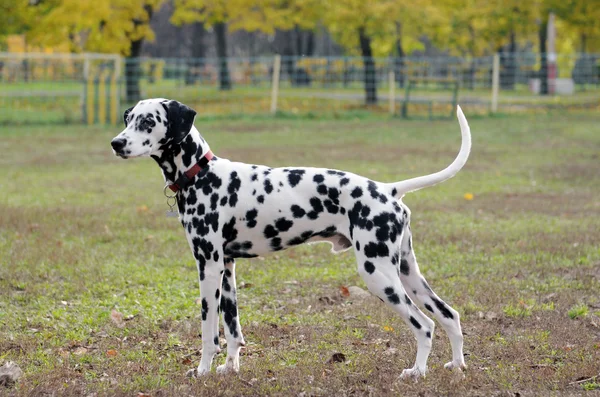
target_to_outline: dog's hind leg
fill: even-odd
[[[436,295],[420,272],[412,246],[412,236],[409,225],[407,225],[403,234],[401,245],[400,278],[403,285],[408,292],[411,298],[418,304],[422,305],[427,311],[431,312],[448,335],[451,344],[452,352],[452,361],[446,364],[445,367],[450,369],[457,368],[462,369],[466,368],[463,353],[463,337],[460,322],[459,313]]]
[[[425,375],[427,367],[427,361],[432,345],[432,337],[434,329],[434,322],[421,312],[419,308],[414,305],[406,293],[397,273],[397,268],[392,263],[392,255],[398,255],[398,245],[389,243],[384,247],[374,252],[366,249],[362,251],[356,251],[358,270],[369,290],[392,308],[397,313],[401,316],[413,332],[417,341],[417,353],[414,367],[402,371],[401,378],[417,378]],[[371,242],[375,236],[369,235],[359,240]],[[359,236],[354,235],[355,239],[364,233],[359,233]]]
[[[225,364],[221,365],[217,368],[217,373],[234,372],[239,372],[239,356],[241,347],[246,345],[242,334],[237,307],[236,281],[235,276],[235,261],[231,258],[225,258],[225,267],[222,284],[220,307],[223,315],[225,333],[227,341],[227,356]]]

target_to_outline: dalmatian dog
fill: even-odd
[[[457,113],[462,139],[460,150],[455,160],[444,170],[428,175],[393,183],[376,182],[352,173],[331,169],[304,167],[275,168],[232,161],[213,155],[209,145],[194,126],[196,111],[176,101],[158,98],[143,100],[124,112],[125,129],[111,141],[114,154],[125,159],[144,156],[152,157],[161,168],[166,184],[164,191],[176,197],[178,215],[197,265],[200,283],[202,328],[202,356],[198,368],[190,371],[193,377],[210,373],[214,355],[219,352],[219,312],[222,312],[227,346],[226,363],[216,368],[219,373],[240,371],[239,352],[245,344],[239,319],[236,291],[235,258],[250,258],[306,243],[323,242],[331,243],[334,254],[354,247],[359,272],[371,293],[378,297],[402,318],[414,334],[418,347],[414,367],[402,371],[401,378],[418,378],[425,375],[434,331],[434,322],[420,310],[419,305],[431,313],[448,334],[452,350],[452,361],[446,364],[446,368],[464,369],[463,340],[458,312],[436,295],[420,272],[413,249],[409,209],[400,201],[406,193],[436,184],[453,177],[466,164],[471,146],[470,128],[462,111],[458,106]]]

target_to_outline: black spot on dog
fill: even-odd
[[[258,177],[256,173],[253,173],[251,176],[251,181],[257,181]]]
[[[246,223],[248,228],[253,228],[255,227],[257,223],[256,218],[259,212],[255,209],[253,209],[246,212],[246,214],[245,219],[246,217]]]
[[[220,304],[223,315],[223,319],[229,330],[229,332],[234,338],[238,338],[237,324],[235,320],[237,316],[237,303],[233,300],[227,297],[223,297]]]
[[[274,251],[278,251],[284,248],[282,246],[281,244],[282,242],[281,238],[277,237],[276,237],[272,239],[271,240],[270,245],[272,250]]]
[[[373,274],[375,270],[375,267],[373,263],[369,261],[365,261],[364,266],[365,271],[370,274]]]
[[[386,287],[384,290],[384,292],[387,296],[388,300],[393,304],[398,304],[400,303],[400,299],[397,293],[395,293],[395,291],[393,287]]]
[[[347,185],[350,181],[350,179],[348,178],[342,178],[340,181],[340,187]]]
[[[196,192],[195,189],[188,189],[187,192],[186,204],[190,206],[196,204],[197,200]]]
[[[288,181],[291,187],[295,187],[302,179],[303,175],[305,174],[305,170],[291,170],[289,174],[288,175]]]
[[[268,239],[272,238],[278,235],[280,233],[279,232],[274,226],[269,224],[269,225],[266,226],[263,232],[263,235]]]
[[[328,199],[324,201],[323,204],[329,213],[333,214],[337,214],[339,211],[339,207],[332,202],[332,201]]]
[[[216,289],[215,294],[215,299],[219,299],[220,297],[220,290],[218,289]]]
[[[436,307],[442,314],[445,318],[455,319],[453,315],[443,302],[433,297],[431,297],[431,298],[434,303]]]
[[[322,195],[323,195],[327,194],[327,190],[328,190],[326,185],[322,184],[321,184],[317,186],[317,192]]]
[[[215,211],[217,208],[217,204],[219,199],[219,195],[217,193],[213,193],[210,198],[211,206],[210,205],[211,210]]]
[[[264,203],[264,197],[263,195],[259,195],[258,197],[257,195],[257,199],[258,203],[262,203],[260,204]]]
[[[356,250],[359,251],[360,251],[360,242],[358,241],[356,241]]]
[[[324,176],[320,174],[315,174],[313,178],[313,181],[319,184],[321,184],[324,180]]]
[[[412,301],[411,300],[407,294],[404,294],[405,303],[408,305],[412,305]]]
[[[297,205],[292,205],[291,208],[292,214],[294,218],[298,219],[303,217],[306,213],[306,211],[301,207]]]
[[[400,270],[402,274],[408,276],[410,272],[410,267],[407,260],[403,259],[401,259],[400,266]]]
[[[293,222],[288,220],[284,218],[280,218],[275,221],[275,225],[278,230],[282,232],[288,231],[293,225]]]
[[[429,304],[425,303],[424,306],[429,312],[433,313],[434,311],[433,309]]]
[[[389,256],[389,251],[388,246],[384,243],[380,242],[376,243],[370,242],[364,246],[364,252],[368,258],[385,257]]]
[[[417,329],[421,329],[421,324],[412,316],[410,316],[410,321],[413,326]]]
[[[302,244],[308,240],[309,238],[313,236],[313,231],[308,230],[304,232],[299,236],[293,238],[288,241],[288,245],[298,245]]]
[[[265,179],[264,183],[263,183],[266,194],[270,194],[273,190],[274,188],[270,180],[269,179]]]
[[[361,188],[359,187],[355,187],[352,192],[351,195],[353,198],[358,198],[362,196],[363,192]]]
[[[236,228],[235,227],[236,219],[234,215],[230,220],[230,221],[224,224],[223,227],[222,232],[222,236],[226,242],[234,241],[237,237],[238,232]]]
[[[208,308],[208,304],[205,298],[202,298],[201,305],[201,312],[202,320],[205,321],[207,320]]]
[[[318,198],[316,197],[312,197],[309,201],[315,212],[323,212],[324,208],[323,207],[322,201]]]

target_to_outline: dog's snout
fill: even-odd
[[[122,138],[116,138],[111,141],[111,145],[115,152],[121,152],[124,147],[126,146],[127,142],[127,140]]]

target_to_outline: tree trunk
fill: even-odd
[[[142,50],[143,38],[131,42],[130,50],[130,54],[125,60],[126,95],[126,101],[130,103],[139,101],[141,99],[140,80],[141,76],[140,59],[141,52]],[[145,5],[144,10],[148,16],[148,21],[150,21],[154,12],[150,5]],[[147,22],[135,19],[132,22],[136,28]]]
[[[227,55],[227,48],[226,35],[227,27],[224,22],[219,22],[214,25],[214,27],[216,38],[216,45],[217,55],[219,66],[219,74],[220,90],[230,90],[232,86],[228,68]]]
[[[549,93],[548,86],[548,63],[546,42],[547,38],[547,18],[539,25],[539,51],[541,59],[540,65],[540,69],[538,75],[540,82],[540,95],[546,95]]]
[[[282,38],[282,47],[281,51],[282,61],[282,65],[281,65],[283,72],[287,77],[291,84],[294,85],[295,83],[294,73],[295,69],[294,49],[292,44],[294,44],[292,39],[293,39],[292,31],[287,30],[285,31],[279,31]]]
[[[185,84],[188,85],[193,84],[201,78],[202,69],[204,68],[204,59],[206,55],[206,48],[204,44],[204,39],[206,31],[203,22],[195,22],[192,26],[192,32],[191,55],[190,59],[188,61],[187,69],[185,79]]]
[[[517,50],[516,37],[514,30],[511,30],[510,35],[510,42],[508,48],[508,52],[504,52],[504,56],[501,56],[500,60],[502,65],[500,72],[500,87],[504,90],[513,90],[516,82],[517,72],[518,67],[516,54]]]
[[[308,56],[313,56],[315,51],[314,52],[315,46],[315,35],[313,31],[312,30],[307,32],[306,48],[305,55]]]
[[[303,32],[298,25],[295,25],[294,29],[296,46],[295,53],[298,57],[303,55]]]
[[[372,55],[371,38],[367,36],[362,26],[359,30],[359,37],[364,67],[364,76],[365,98],[366,105],[377,104],[377,96],[376,73],[374,60]]]
[[[404,87],[404,83],[405,79],[404,77],[405,53],[402,46],[402,27],[401,23],[397,22],[396,25],[396,33],[397,33],[395,45],[396,47],[397,56],[394,60],[394,68],[395,78],[399,87]]]

